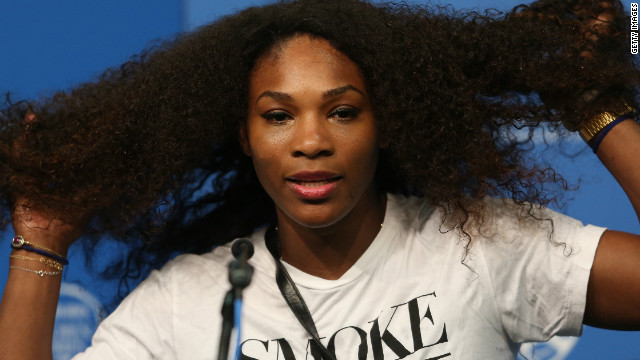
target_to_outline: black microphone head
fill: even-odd
[[[233,256],[238,260],[243,252],[246,252],[246,259],[250,259],[254,253],[254,247],[252,243],[248,239],[244,238],[238,238],[232,245],[231,249]]]

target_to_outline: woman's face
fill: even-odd
[[[364,79],[357,65],[335,49],[325,40],[302,35],[293,38],[259,60],[252,72],[249,91],[249,113],[247,123],[240,136],[244,152],[251,157],[260,182],[275,203],[279,221],[292,221],[303,226],[313,228],[325,227],[335,224],[359,206],[364,207],[376,195],[373,183],[378,156],[379,141],[377,129]]]

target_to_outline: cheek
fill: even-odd
[[[365,172],[369,173],[373,178],[378,161],[379,147],[376,145],[366,150],[366,151],[361,154],[361,160],[360,160],[363,164],[365,168]]]
[[[252,159],[255,170],[262,182],[262,178],[269,177],[273,176],[273,173],[279,169],[279,163],[274,155],[261,151],[257,151],[253,150]]]
[[[379,148],[377,143],[368,141],[355,143],[352,140],[350,149],[347,152],[349,158],[347,161],[351,168],[358,173],[359,182],[363,185],[372,181],[378,161]]]
[[[376,130],[368,127],[360,127],[360,128],[350,132],[347,134],[341,134],[340,139],[343,145],[343,147],[352,159],[352,160],[362,164],[366,163],[369,165],[373,162],[377,162],[377,156],[379,149],[379,143]]]
[[[250,126],[247,138],[248,147],[250,148],[251,156],[256,157],[262,160],[271,158],[278,154],[282,155],[286,149],[287,145],[290,140],[290,136],[287,131],[276,128],[272,128],[254,125],[255,126]]]
[[[281,172],[283,147],[275,138],[271,138],[268,142],[261,138],[259,142],[254,141],[250,141],[251,149],[251,154],[253,165],[259,180],[265,190],[269,193],[269,188],[275,186],[273,185],[280,176]]]

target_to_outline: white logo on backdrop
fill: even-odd
[[[578,338],[574,337],[553,337],[547,343],[523,344],[518,359],[539,360],[563,360],[567,358],[578,341]]]
[[[76,354],[86,349],[90,344],[93,333],[104,316],[102,305],[95,297],[81,286],[76,284],[62,282],[60,297],[57,310],[53,338],[53,356],[55,360],[67,360]]]

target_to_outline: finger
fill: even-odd
[[[24,118],[25,123],[29,123],[34,121],[36,117],[35,113],[33,111],[29,110],[25,116],[25,120]]]

